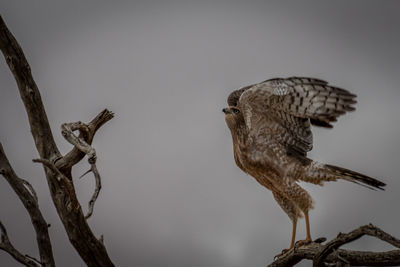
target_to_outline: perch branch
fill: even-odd
[[[58,173],[44,162],[48,161],[66,177],[71,179],[70,168],[61,168],[67,166],[73,166],[65,161],[68,160],[61,155],[55,143],[41,98],[40,93],[31,73],[30,67],[19,44],[9,30],[0,16],[0,48],[15,79],[28,116],[32,134],[37,149],[45,167],[45,171],[47,180],[53,202],[71,243],[84,261],[87,266],[114,266],[103,243],[95,237],[86,220],[76,196],[72,182],[66,181],[69,179],[57,179]],[[87,138],[93,138],[94,132],[110,118],[103,118],[103,121],[97,123],[96,128],[87,133]],[[76,160],[81,156],[74,152],[67,154],[74,157],[71,159]],[[64,163],[64,165],[54,165],[59,162]]]
[[[30,183],[25,180],[18,177],[10,164],[0,142],[0,172],[4,177],[18,196],[28,212],[32,222],[34,228],[36,233],[36,238],[39,250],[40,257],[42,266],[55,266],[51,243],[48,231],[48,225],[43,216],[39,208],[38,199],[35,191]]]
[[[268,266],[273,267],[293,266],[304,259],[313,260],[313,266],[396,266],[400,265],[400,249],[383,252],[355,251],[350,250],[338,249],[341,246],[357,239],[364,235],[370,235],[389,243],[396,247],[400,247],[400,240],[397,239],[371,224],[369,224],[358,228],[347,234],[340,233],[336,238],[324,245],[313,242],[311,244],[299,247],[295,246],[296,247],[280,257]]]
[[[313,267],[323,267],[324,260],[332,251],[337,249],[344,244],[349,243],[357,239],[358,239],[364,235],[368,235],[376,237],[393,245],[399,248],[400,244],[400,240],[397,239],[389,235],[380,229],[376,227],[371,224],[363,226],[358,228],[347,234],[339,233],[337,237],[326,244],[323,249],[318,252],[315,256],[313,262]]]
[[[36,267],[43,266],[38,264],[33,260],[32,260],[30,256],[24,255],[22,254],[17,250],[15,248],[11,243],[8,236],[6,229],[0,220],[0,230],[1,234],[0,249],[5,251],[11,255],[14,259],[26,266],[32,267]]]

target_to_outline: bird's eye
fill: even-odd
[[[237,114],[241,112],[237,109],[233,109],[233,113]]]

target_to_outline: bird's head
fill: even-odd
[[[232,132],[236,132],[236,131],[244,126],[245,126],[244,118],[242,113],[240,109],[238,107],[234,106],[230,106],[227,108],[225,108],[222,110],[225,114],[225,119],[228,126]]]

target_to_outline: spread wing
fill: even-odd
[[[327,81],[311,78],[297,77],[285,78],[287,79],[279,78],[269,80],[234,91],[228,98],[228,103],[233,106],[238,106],[242,112],[249,131],[249,135],[254,137],[264,133],[266,138],[270,138],[269,142],[275,142],[281,145],[286,149],[286,153],[300,153],[300,155],[304,155],[312,149],[312,139],[311,124],[324,127],[332,128],[331,123],[336,121],[339,116],[353,110],[352,104],[356,103],[355,99],[356,95],[352,94],[346,90],[328,85]]]

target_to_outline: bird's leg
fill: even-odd
[[[296,234],[297,220],[293,220],[292,223],[292,236],[291,243],[289,249],[293,248],[295,243]]]
[[[310,241],[312,241],[310,231],[310,225],[308,211],[307,211],[303,213],[305,214],[306,229],[306,241],[312,242]]]
[[[297,241],[296,244],[296,246],[300,246],[308,244],[312,242],[310,231],[310,225],[309,221],[308,210],[306,211],[304,211],[306,226],[306,239]]]
[[[275,256],[274,258],[278,258],[286,253],[294,247],[295,243],[296,233],[297,223],[297,219],[292,220],[292,237],[290,247],[287,249],[283,249],[281,253]]]

